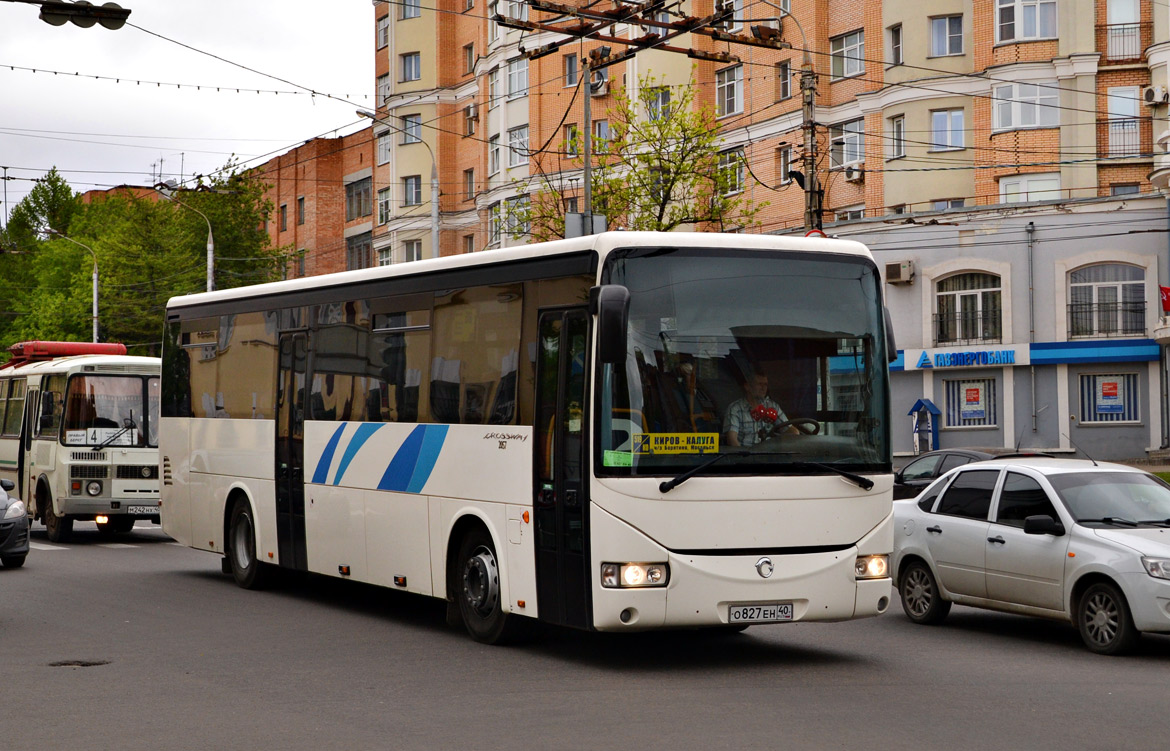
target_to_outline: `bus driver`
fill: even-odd
[[[732,403],[727,411],[724,423],[725,444],[734,447],[749,447],[755,445],[768,436],[774,425],[787,421],[788,418],[779,405],[768,396],[768,377],[760,370],[753,370],[743,381],[744,397]],[[794,433],[800,432],[792,425],[787,425],[783,432]]]

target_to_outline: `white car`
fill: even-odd
[[[892,564],[904,611],[914,623],[935,624],[945,617],[954,603],[1073,622],[1089,650],[1103,654],[1119,654],[1133,648],[1142,632],[1170,633],[1170,485],[1148,473],[1127,466],[1074,459],[991,459],[959,467],[939,478],[916,498],[894,502],[895,536]]]

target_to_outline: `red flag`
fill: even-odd
[[[1160,286],[1161,297],[1163,310],[1165,312],[1170,312],[1170,287]]]

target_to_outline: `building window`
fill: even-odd
[[[411,206],[421,204],[421,176],[409,176],[403,178],[404,195],[403,202],[403,206]]]
[[[297,251],[296,268],[297,277],[304,277],[306,269],[306,261],[307,249],[302,248]]]
[[[281,232],[287,231],[287,205],[282,204],[279,209],[279,228]]]
[[[965,207],[965,198],[951,198],[949,199],[936,199],[932,201],[931,206],[932,210],[937,211],[943,211],[948,209],[961,208]]]
[[[474,135],[476,128],[476,123],[478,119],[478,113],[474,104],[468,106],[463,109],[464,135],[469,136]]]
[[[1055,81],[1038,83],[1024,83],[1000,85],[993,87],[994,129],[1006,129],[1036,127],[1057,127],[1059,123],[1059,102],[1058,87]]]
[[[564,198],[564,211],[567,213],[577,213],[578,211],[579,202],[577,196]]]
[[[488,146],[489,168],[489,176],[497,174],[500,170],[500,140],[498,135],[490,137]]]
[[[505,224],[507,232],[512,239],[519,239],[530,231],[530,226],[528,217],[530,208],[528,195],[515,198],[507,199],[505,203]]]
[[[906,156],[905,131],[905,117],[900,115],[889,119],[889,159],[898,159]]]
[[[731,32],[737,33],[743,28],[744,10],[744,0],[724,0],[726,5],[730,5],[731,15],[726,24],[726,29]]]
[[[488,74],[488,103],[489,109],[494,108],[497,104],[499,97],[499,72],[498,68],[493,68]]]
[[[511,18],[517,20],[527,21],[529,8],[527,0],[508,0],[507,5],[507,15]]]
[[[900,204],[889,207],[888,213],[895,215],[899,215],[907,213],[907,208],[906,204]]]
[[[1000,203],[1011,203],[1037,201],[1056,200],[1061,198],[1059,173],[1040,173],[1009,176],[999,179],[1000,195]]]
[[[465,0],[463,4],[464,10],[471,10],[474,6],[474,0]]]
[[[389,74],[377,76],[376,85],[377,98],[379,106],[385,106],[391,95],[391,84]]]
[[[980,427],[993,427],[997,425],[996,383],[995,379],[983,379],[953,380],[944,381],[946,408],[945,428]]]
[[[475,241],[475,235],[473,234],[463,235],[463,253],[468,254],[475,252],[476,248]]]
[[[472,168],[463,171],[464,183],[464,192],[465,200],[474,200],[476,191],[474,169]]]
[[[652,90],[648,97],[647,104],[647,113],[649,120],[654,121],[669,117],[671,94],[669,87],[657,87]]]
[[[996,33],[996,42],[1005,42],[1017,40],[1044,38],[1052,38],[1057,36],[1056,18],[1057,0],[997,0]]]
[[[776,150],[776,175],[780,185],[788,184],[791,180],[792,156],[792,147],[781,147]]]
[[[401,80],[405,82],[419,80],[421,77],[421,55],[417,52],[401,54]]]
[[[420,17],[421,13],[421,0],[401,0],[401,6],[402,10],[401,19],[407,19]]]
[[[903,55],[903,45],[902,24],[896,24],[888,28],[889,48],[889,63],[892,65],[898,65],[903,64],[904,60]]]
[[[720,117],[740,113],[743,105],[742,84],[742,66],[737,66],[716,72],[716,114]]]
[[[593,151],[597,153],[603,153],[609,150],[610,131],[608,121],[603,119],[594,121],[593,136]]]
[[[969,272],[948,277],[939,281],[936,286],[935,344],[940,345],[968,344],[1000,341],[1002,334],[1002,302],[1001,281],[998,275],[975,272]]]
[[[1139,381],[1137,373],[1102,374],[1079,375],[1080,387],[1080,423],[1107,423],[1140,422]]]
[[[861,118],[830,127],[831,143],[830,153],[831,167],[835,168],[862,162],[864,158],[864,122]]]
[[[864,63],[865,52],[864,47],[864,30],[831,38],[831,75],[833,79],[837,79],[861,74],[865,72]]]
[[[499,202],[492,204],[489,208],[489,245],[498,245],[500,241],[502,227],[501,206]]]
[[[463,47],[463,55],[464,73],[473,73],[476,59],[474,43],[469,43]]]
[[[839,208],[835,210],[835,217],[837,221],[846,221],[863,219],[865,216],[865,209],[864,205],[856,205]]]
[[[411,144],[421,142],[421,130],[422,124],[421,119],[421,115],[415,114],[410,115],[406,115],[402,117],[402,144]]]
[[[377,210],[378,226],[384,225],[389,222],[391,215],[391,203],[392,199],[391,194],[391,188],[378,189],[377,198]]]
[[[1106,50],[1106,59],[1111,60],[1129,60],[1140,59],[1143,47],[1140,21],[1141,11],[1138,0],[1107,0],[1107,22],[1106,31],[1108,40]]]
[[[723,195],[727,196],[742,192],[744,188],[744,173],[745,169],[743,148],[738,148],[732,150],[721,152],[718,161],[718,169]]]
[[[499,39],[500,33],[500,27],[493,19],[498,13],[498,2],[490,2],[488,5],[488,11],[487,15],[488,21],[488,37],[489,43],[495,42]]]
[[[384,247],[377,250],[377,266],[387,266],[392,264],[392,252],[390,247]]]
[[[964,127],[964,111],[960,109],[931,111],[932,150],[955,150],[965,148]]]
[[[346,184],[345,188],[346,196],[346,222],[352,221],[361,217],[370,216],[372,212],[372,179],[369,177]]]
[[[529,130],[528,125],[508,130],[509,150],[509,167],[513,167],[527,164],[529,159],[528,147],[529,143]]]
[[[578,82],[578,58],[576,54],[568,54],[563,56],[564,86],[569,87],[576,86]]]
[[[777,101],[785,100],[792,96],[792,84],[791,65],[789,61],[785,61],[776,64],[775,68],[776,72],[776,97]]]
[[[579,153],[580,140],[579,129],[576,124],[563,125],[563,133],[564,143],[563,150],[565,155],[571,157],[576,157]]]
[[[387,47],[389,43],[389,15],[377,18],[376,28],[377,49],[383,49]]]
[[[305,199],[303,196],[297,198],[297,225],[305,225]]]
[[[346,270],[365,269],[370,266],[372,247],[372,234],[367,232],[346,238]]]
[[[1123,264],[1099,264],[1075,270],[1069,273],[1069,337],[1131,336],[1145,335],[1145,270],[1139,267]]]
[[[1139,87],[1133,86],[1111,87],[1107,90],[1109,156],[1137,155],[1140,151],[1138,108],[1140,93]]]
[[[404,241],[403,246],[403,258],[404,262],[410,262],[417,261],[422,259],[422,241],[417,239]]]
[[[508,95],[509,99],[521,97],[527,95],[528,85],[528,61],[525,57],[508,62]]]
[[[1112,196],[1135,195],[1140,193],[1140,185],[1136,183],[1129,183],[1127,184],[1112,184],[1110,187],[1110,195]]]
[[[381,165],[386,164],[390,161],[391,153],[391,139],[389,131],[377,135],[377,164]]]
[[[949,16],[935,17],[930,19],[931,39],[931,57],[958,55],[963,54],[963,21],[961,15],[953,15]]]

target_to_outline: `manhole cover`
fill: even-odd
[[[109,664],[109,660],[63,660],[49,663],[50,667],[89,667],[105,665]]]

